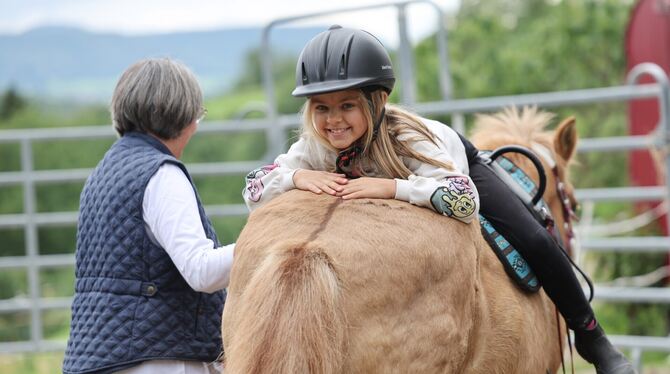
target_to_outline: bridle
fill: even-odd
[[[563,228],[567,240],[563,244],[568,255],[572,255],[574,249],[576,244],[576,238],[573,227],[572,220],[577,221],[578,219],[566,190],[565,184],[559,176],[558,167],[551,151],[545,146],[535,142],[533,142],[531,146],[532,150],[540,156],[550,167],[555,180],[556,190],[560,201],[563,221]],[[561,241],[560,239],[560,234],[557,238]]]
[[[572,259],[572,251],[576,244],[576,238],[573,227],[572,220],[577,221],[578,219],[566,190],[565,183],[560,179],[557,164],[553,157],[553,153],[546,147],[533,141],[531,148],[545,160],[549,165],[555,178],[556,188],[561,205],[562,214],[564,221],[564,230],[566,237],[566,243],[562,243],[560,234],[554,235],[564,247],[568,259],[576,270],[582,275],[590,290],[589,302],[593,300],[594,292],[593,284],[590,279]]]

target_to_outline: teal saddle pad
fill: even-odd
[[[529,265],[518,250],[512,246],[510,242],[497,231],[493,225],[480,214],[479,216],[482,234],[496,255],[500,260],[506,272],[515,282],[521,289],[531,292],[536,292],[541,286],[539,281]],[[537,188],[534,182],[527,174],[508,159],[503,157],[498,157],[495,161],[512,177],[514,181],[520,185],[522,189],[532,196],[536,193]],[[543,204],[547,209],[545,201],[540,201],[539,204]]]

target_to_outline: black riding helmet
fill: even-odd
[[[327,30],[319,34],[307,43],[299,57],[296,70],[296,87],[291,94],[296,97],[309,96],[348,89],[372,87],[378,87],[390,93],[393,88],[395,79],[390,58],[384,47],[378,39],[369,33],[361,30],[345,28],[335,24]]]

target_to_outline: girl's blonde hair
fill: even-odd
[[[358,97],[368,128],[362,139],[358,140],[363,150],[363,158],[370,162],[383,177],[407,179],[412,173],[402,161],[402,157],[410,158],[452,171],[454,168],[452,164],[430,158],[412,149],[411,144],[420,141],[429,141],[437,146],[434,134],[425,126],[419,117],[410,112],[395,105],[389,104],[384,105],[383,90],[377,90],[369,94],[369,100],[361,90]],[[315,140],[322,146],[334,152],[339,152],[317,131],[314,119],[314,113],[309,98],[302,109],[303,127],[303,135],[309,144],[311,140]],[[327,155],[316,155],[323,162],[325,171],[335,171],[334,160],[328,160]],[[375,119],[382,115],[382,109],[385,109],[385,114],[378,131],[376,139],[373,134]],[[308,150],[318,152],[315,146]],[[375,108],[374,116],[370,109]]]

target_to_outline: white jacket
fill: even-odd
[[[402,161],[412,173],[408,179],[396,179],[396,199],[408,202],[418,206],[427,207],[437,212],[469,223],[477,217],[479,209],[479,196],[474,184],[468,175],[469,169],[464,147],[455,131],[438,121],[422,118],[423,123],[435,135],[436,145],[427,140],[408,143],[414,150],[428,157],[454,165],[454,171],[448,170],[410,158],[403,157]],[[243,192],[243,196],[250,211],[261,206],[280,194],[294,188],[293,175],[297,169],[322,170],[333,170],[337,153],[325,147],[314,139],[303,136],[291,146],[288,152],[277,157],[273,164],[262,167],[251,172],[246,177],[246,186]],[[401,134],[400,141],[412,138],[414,134]],[[367,176],[380,176],[373,170],[365,169]]]

